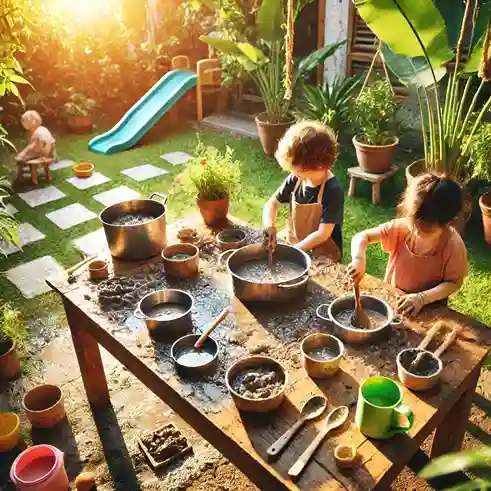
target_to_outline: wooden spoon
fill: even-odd
[[[371,323],[369,317],[363,309],[361,302],[359,285],[354,285],[355,308],[355,312],[352,315],[350,319],[350,323],[352,327],[364,329],[371,329]]]
[[[418,350],[421,350],[414,359],[411,363],[407,371],[411,373],[416,373],[417,368],[424,357],[427,353],[427,351],[425,351],[434,337],[441,329],[445,324],[441,321],[435,323],[418,346],[417,347]]]
[[[194,349],[199,349],[203,343],[206,339],[223,320],[232,312],[232,307],[228,306],[212,321],[210,325],[202,334],[198,339],[194,345]]]

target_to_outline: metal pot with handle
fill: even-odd
[[[166,203],[169,196],[155,192],[147,199],[137,199],[125,201],[106,207],[101,213],[99,217],[103,225],[108,245],[112,256],[120,259],[131,260],[144,260],[160,254],[167,243],[166,234]],[[114,223],[123,216],[132,214],[148,216],[149,220],[142,223],[132,224],[120,224]],[[156,195],[161,201],[153,199]]]
[[[241,268],[249,262],[268,258],[268,253],[261,244],[251,244],[243,247],[232,252],[226,261],[228,271],[232,278],[234,295],[242,301],[284,301],[303,298],[305,295],[309,278],[308,274],[311,263],[310,257],[304,252],[294,247],[278,243],[274,256],[274,260],[279,262],[286,261],[293,263],[299,266],[298,274],[286,281],[268,282],[261,281],[260,277],[253,281],[245,278],[239,274]]]

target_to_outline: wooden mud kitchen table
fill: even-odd
[[[218,251],[209,244],[202,248],[200,275],[195,281],[169,281],[163,272],[160,258],[137,264],[114,262],[115,275],[135,280],[135,289],[125,294],[117,305],[99,304],[96,286],[84,273],[75,283],[67,283],[66,278],[48,279],[50,286],[62,296],[88,400],[95,407],[109,405],[110,398],[99,347],[103,347],[262,490],[288,490],[387,489],[429,435],[436,429],[431,452],[432,457],[456,450],[461,447],[474,393],[483,361],[491,345],[491,333],[483,324],[442,306],[428,308],[415,320],[404,320],[400,326],[393,326],[389,338],[372,345],[347,345],[340,372],[330,379],[314,380],[307,376],[301,365],[299,343],[307,334],[320,331],[332,332],[332,326],[316,318],[315,308],[347,293],[345,266],[314,260],[307,297],[294,304],[246,306],[233,297],[228,271],[217,264]],[[444,365],[440,384],[429,392],[416,394],[404,388],[404,401],[415,413],[415,423],[409,434],[396,436],[386,441],[369,440],[360,433],[353,422],[360,382],[374,374],[396,378],[396,355],[403,348],[416,346],[436,320],[446,321],[451,328],[457,325],[464,328],[460,338],[443,357]],[[220,345],[219,368],[216,375],[192,379],[181,378],[176,372],[169,354],[171,343],[156,343],[151,341],[144,325],[131,315],[140,297],[151,291],[168,287],[186,290],[194,296],[193,320],[195,329],[202,328],[227,305],[232,304],[236,312],[212,334]],[[277,410],[264,414],[244,413],[237,410],[225,386],[224,374],[234,360],[256,353],[263,353],[281,362],[289,374],[285,400]],[[303,403],[314,394],[325,394],[330,411],[336,405],[347,405],[350,410],[348,421],[326,439],[296,482],[288,479],[288,470],[311,442],[322,426],[324,418],[304,426],[277,461],[268,461],[266,449],[297,420]],[[333,449],[339,443],[352,444],[359,450],[360,466],[348,472],[340,473],[333,460]],[[394,306],[397,292],[379,280],[367,276],[362,285],[363,291],[381,297]],[[259,234],[249,229],[249,241],[259,239]]]

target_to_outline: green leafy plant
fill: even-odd
[[[470,178],[486,180],[491,181],[491,123],[483,123],[474,135],[470,145],[469,156],[471,163],[467,165],[470,171],[471,171]]]
[[[356,100],[353,101],[350,112],[351,124],[356,135],[360,142],[370,145],[385,145],[393,143],[400,129],[400,123],[398,119],[397,114],[399,108],[392,90],[388,82],[384,80],[377,80],[370,83],[361,91]]]
[[[189,163],[187,171],[190,182],[196,191],[199,198],[203,200],[217,200],[232,196],[238,191],[240,179],[240,164],[234,157],[233,151],[228,145],[225,152],[220,152],[217,148],[209,146],[204,146],[199,142],[195,152],[196,157]]]
[[[201,40],[212,46],[221,53],[228,56],[228,60],[233,59],[241,66],[257,87],[265,106],[266,123],[280,123],[291,119],[292,98],[285,98],[285,36],[286,32],[284,4],[281,0],[263,0],[255,17],[255,22],[246,33],[238,33],[233,39],[228,32],[219,32],[220,37],[200,36]],[[319,65],[335,52],[345,41],[323,47],[304,58],[295,61],[293,73],[292,92],[295,94],[300,82]],[[220,15],[227,15],[227,9],[221,6],[215,6]],[[306,2],[299,2],[296,11],[297,16]]]
[[[64,105],[64,110],[68,116],[87,116],[91,114],[94,110],[97,105],[95,101],[89,98],[81,93],[74,92],[73,89],[70,89],[70,95],[68,101]]]
[[[7,211],[3,201],[6,198],[10,195],[11,186],[9,181],[4,177],[0,177],[0,240],[5,242],[12,243],[19,247],[20,247],[20,239],[19,235],[18,224],[14,217]]]
[[[303,85],[303,95],[297,102],[296,116],[301,119],[306,119],[317,120],[329,126],[336,131],[340,130],[349,122],[349,110],[351,101],[361,82],[360,77],[336,77],[331,84],[326,79],[322,87],[313,87],[306,84]]]
[[[8,339],[12,340],[19,349],[20,349],[24,346],[27,339],[28,332],[25,323],[22,318],[21,312],[17,309],[14,309],[9,303],[0,304],[0,343],[4,342]]]
[[[381,52],[388,66],[403,83],[414,88],[419,100],[426,169],[443,171],[464,183],[474,172],[475,159],[470,158],[474,142],[484,116],[491,106],[491,96],[477,110],[477,102],[487,80],[491,77],[490,54],[489,44],[490,40],[491,1],[474,2],[470,0],[459,2],[409,2],[401,0],[354,0],[359,13],[371,29],[384,44]],[[471,87],[477,71],[481,80],[476,92],[472,93]],[[447,78],[445,94],[441,92],[439,83],[443,78]],[[447,76],[446,64],[454,58],[454,67]],[[467,61],[462,63],[464,46],[467,47]],[[463,84],[462,77],[468,77]]]

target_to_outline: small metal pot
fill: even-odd
[[[242,247],[246,245],[246,236],[245,232],[239,229],[225,229],[217,234],[216,239],[217,245],[224,251],[232,249],[237,249]]]
[[[355,308],[355,300],[353,295],[346,295],[336,299],[330,304],[324,304],[319,306],[316,311],[316,315],[323,320],[331,322],[334,327],[334,334],[346,343],[357,344],[378,341],[382,336],[387,335],[391,325],[399,325],[402,321],[398,316],[394,316],[392,309],[385,301],[379,298],[367,295],[361,295],[361,301],[363,308],[375,311],[380,313],[386,317],[386,323],[380,327],[375,329],[360,329],[347,326],[338,322],[335,317],[341,311]],[[322,315],[321,310],[328,307],[328,316]]]
[[[219,348],[217,342],[210,337],[207,337],[199,349],[213,356],[211,359],[199,365],[188,365],[180,362],[180,356],[184,350],[191,350],[196,342],[200,338],[200,334],[189,334],[178,339],[171,347],[171,356],[179,372],[185,375],[208,375],[214,372],[218,365],[218,358]]]
[[[197,275],[199,270],[199,250],[197,246],[187,243],[181,243],[168,246],[162,251],[162,256],[165,272],[170,276],[177,278],[185,278]],[[185,254],[190,256],[184,259],[177,259],[173,258],[178,254]]]
[[[188,333],[192,330],[192,320],[191,313],[194,303],[193,297],[189,294],[183,291],[175,289],[167,289],[153,292],[148,294],[141,299],[133,315],[140,319],[144,319],[150,335],[153,339],[158,340],[176,338]],[[167,303],[180,304],[187,310],[180,315],[169,319],[162,319],[151,316],[151,309],[157,305]]]
[[[99,217],[102,222],[110,252],[116,258],[128,260],[144,260],[159,254],[166,245],[166,203],[169,196],[153,192],[149,199],[138,199],[121,202],[105,208],[101,213]],[[154,218],[142,224],[132,225],[116,225],[112,223],[120,217],[131,213],[140,213]],[[154,196],[161,198],[162,202],[154,200]]]
[[[227,268],[232,278],[234,293],[236,297],[243,301],[286,301],[301,298],[305,296],[309,277],[308,273],[311,263],[310,257],[304,252],[294,247],[278,243],[275,254],[275,260],[280,260],[290,261],[299,265],[303,268],[302,272],[296,277],[285,282],[273,283],[263,283],[259,281],[255,282],[244,279],[235,272],[239,267],[251,260],[267,258],[267,252],[261,244],[253,244],[241,248],[235,251],[226,260]]]
[[[316,333],[306,336],[301,343],[302,364],[309,375],[314,378],[328,378],[335,374],[339,369],[341,360],[344,354],[344,345],[339,339],[331,335],[323,333]],[[320,360],[311,356],[311,351],[317,348],[328,348],[337,355],[332,358],[328,358],[324,360]]]

